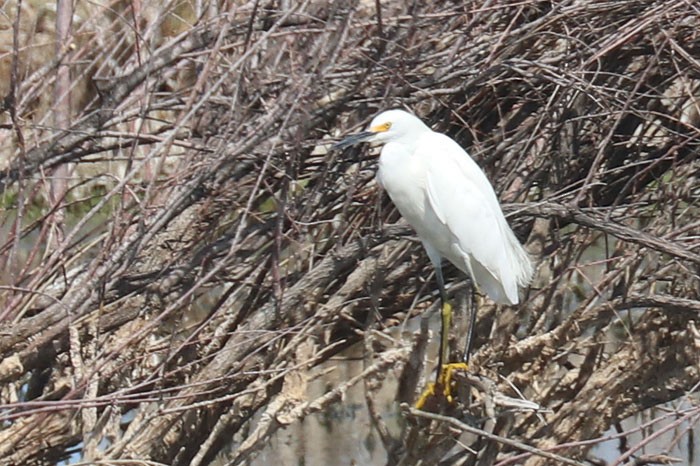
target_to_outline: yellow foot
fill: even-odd
[[[455,372],[468,370],[468,364],[463,362],[461,363],[450,363],[442,366],[437,383],[430,383],[421,395],[415,404],[416,409],[422,409],[430,399],[435,397],[441,394],[450,404],[454,402],[454,398],[452,394],[452,379]],[[436,387],[442,388],[442,390],[436,389]]]
[[[443,389],[443,393],[445,397],[449,403],[453,403],[454,399],[452,395],[452,379],[455,372],[462,371],[467,371],[468,367],[467,363],[462,362],[460,363],[451,363],[443,365],[439,379],[442,383]]]
[[[431,382],[423,392],[415,404],[415,408],[422,410],[428,401],[428,400],[435,397],[435,388],[436,384]]]

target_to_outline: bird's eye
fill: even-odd
[[[391,122],[387,122],[382,125],[382,130],[385,131],[389,130],[391,128],[392,124]]]

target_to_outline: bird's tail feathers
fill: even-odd
[[[526,287],[532,280],[534,272],[533,259],[531,255],[524,248],[510,228],[507,228],[507,234],[508,240],[512,249],[515,253],[511,258],[512,264],[511,263],[512,268],[516,273],[516,278],[517,284],[521,287]]]

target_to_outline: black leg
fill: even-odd
[[[473,282],[470,277],[468,280],[467,312],[469,313],[469,327],[467,333],[467,338],[462,361],[468,364],[473,345],[473,340],[476,321],[477,311],[475,288]]]
[[[447,302],[447,297],[444,280],[441,267],[436,267],[436,278],[439,290],[440,297],[441,301],[441,305]]]
[[[449,335],[453,314],[453,310],[451,305],[448,300],[441,268],[436,265],[436,277],[438,284],[440,294],[441,314],[441,322],[440,345],[436,382],[428,386],[417,401],[415,406],[419,409],[423,409],[427,402],[437,396],[446,399],[449,403],[453,403],[454,399],[452,392],[452,378],[455,371],[467,371],[467,366],[465,362],[455,363],[449,363]]]
[[[443,367],[447,364],[449,356],[449,333],[451,325],[452,315],[452,307],[448,300],[441,267],[436,267],[436,276],[439,288],[441,309],[441,323],[440,346],[436,382],[438,384],[443,384]]]

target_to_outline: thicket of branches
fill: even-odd
[[[700,377],[700,261],[698,163],[700,144],[700,7],[693,1],[431,2],[378,1],[122,2],[71,5],[61,0],[57,13],[41,3],[4,3],[2,58],[2,201],[0,375],[2,394],[0,454],[5,464],[50,464],[78,452],[85,463],[134,458],[172,465],[241,464],[252,459],[278,430],[341,402],[349,386],[365,383],[369,408],[390,464],[560,464],[564,458],[576,465],[613,425],[653,406],[665,407],[654,424],[679,429],[679,443],[700,417],[696,394]],[[399,432],[388,429],[373,403],[374,392],[389,380],[398,380],[396,401],[413,403],[435,361],[426,351],[427,328],[403,338],[391,338],[391,328],[435,308],[436,295],[427,256],[374,180],[374,162],[364,149],[329,153],[330,142],[365,125],[379,109],[407,106],[438,130],[450,134],[479,162],[495,185],[511,223],[537,262],[537,278],[518,307],[504,308],[481,302],[471,371],[456,382],[473,396],[472,403],[436,404],[434,418],[407,408]],[[305,389],[317,365],[355,343],[364,343],[366,370],[319,398],[310,398]],[[498,401],[519,393],[546,411],[514,413]],[[454,300],[463,293],[463,275],[446,269]],[[616,465],[640,458],[642,444],[626,446]],[[479,454],[455,445],[459,437]]]

